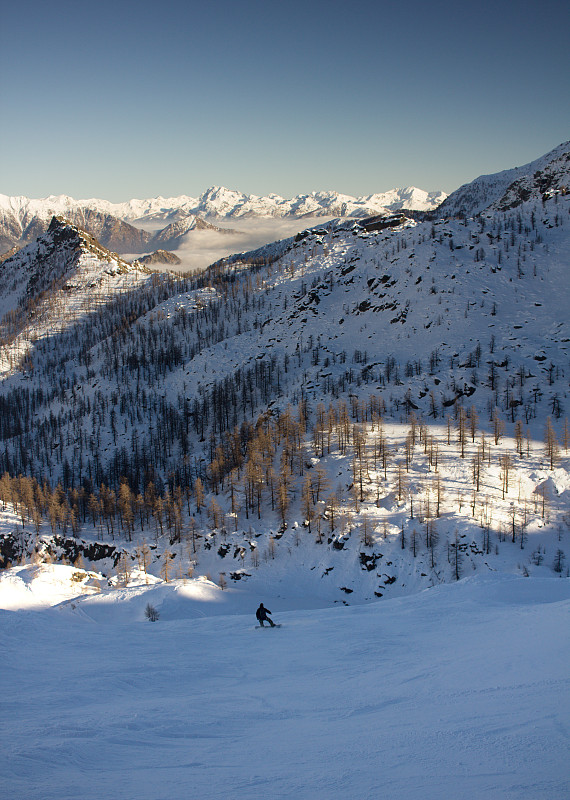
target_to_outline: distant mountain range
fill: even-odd
[[[28,244],[46,231],[53,216],[64,216],[73,224],[86,230],[108,248],[119,253],[146,253],[156,249],[176,249],[185,235],[194,230],[209,230],[222,233],[228,232],[228,226],[219,227],[219,222],[247,218],[364,217],[403,209],[424,211],[436,208],[447,196],[442,192],[428,192],[412,187],[356,198],[335,192],[315,192],[286,199],[274,194],[259,197],[216,186],[209,189],[198,198],[183,196],[171,198],[135,199],[122,203],[113,203],[99,199],[77,200],[65,195],[36,199],[0,195],[0,253]]]

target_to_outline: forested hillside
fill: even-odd
[[[19,515],[23,539],[10,534],[4,539],[4,561],[36,553],[85,557],[93,540],[113,542],[110,566],[140,564],[140,553],[153,542],[153,558],[167,551],[182,571],[231,572],[236,580],[259,565],[260,553],[270,561],[292,559],[291,546],[312,543],[299,562],[309,570],[323,560],[318,547],[328,548],[326,570],[349,550],[354,563],[345,567],[348,581],[370,571],[374,578],[357,586],[358,594],[371,598],[393,584],[402,588],[458,578],[467,558],[476,570],[490,564],[506,537],[523,552],[533,530],[535,545],[516,557],[517,569],[528,569],[530,556],[547,546],[553,564],[554,542],[568,526],[567,448],[569,196],[561,182],[551,182],[542,194],[470,215],[417,221],[403,214],[329,223],[257,251],[222,260],[191,280],[120,265],[91,243],[89,281],[82,261],[66,266],[46,282],[47,266],[61,263],[61,241],[76,241],[77,229],[60,221],[41,240],[3,263],[3,275],[13,277],[13,288],[3,294],[0,474],[4,506]],[[400,552],[398,569],[379,573],[379,544]],[[31,295],[36,275],[44,276],[41,292]],[[114,275],[131,276],[109,286],[109,264]],[[551,160],[565,164],[557,148]]]

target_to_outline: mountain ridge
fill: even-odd
[[[43,335],[66,323],[67,313],[73,319],[115,296],[126,287],[132,288],[148,279],[152,270],[137,262],[131,264],[103,246],[89,233],[63,217],[53,216],[46,232],[0,264],[0,340],[6,349],[12,349],[14,357],[24,356],[34,336]],[[7,368],[4,357],[0,361],[0,374]]]
[[[482,175],[463,185],[449,195],[438,207],[438,212],[442,215],[474,215],[491,206],[498,208],[501,206],[501,199],[513,183],[523,180],[529,180],[534,173],[542,171],[550,164],[559,160],[568,161],[570,149],[570,140],[561,144],[542,156],[525,165],[501,171],[497,173]]]
[[[446,195],[440,191],[425,191],[412,186],[356,197],[333,191],[316,191],[297,195],[289,199],[273,193],[264,196],[250,195],[215,184],[196,198],[185,195],[139,199],[134,198],[124,202],[116,203],[98,198],[76,199],[68,195],[55,195],[35,199],[24,196],[11,196],[0,194],[0,211],[10,211],[23,220],[40,215],[53,215],[53,209],[64,214],[67,209],[82,207],[110,214],[126,221],[140,220],[157,213],[168,214],[182,209],[186,214],[220,216],[238,216],[257,204],[258,213],[273,216],[276,208],[278,215],[294,215],[294,210],[304,199],[314,199],[315,203],[320,205],[323,215],[328,213],[327,204],[339,202],[355,205],[351,210],[360,213],[367,202],[371,204],[371,208],[362,215],[404,208],[420,210],[428,210],[436,207]]]

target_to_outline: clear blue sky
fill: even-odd
[[[357,196],[407,185],[449,191],[479,175],[527,163],[570,137],[569,2],[548,0],[520,2],[358,1],[354,3],[315,0],[268,2],[257,0],[100,2],[21,0],[4,4],[0,33],[0,193],[35,197],[64,193],[80,198],[101,197],[115,201],[160,195],[197,195],[215,183],[256,195],[272,192],[288,196],[328,188]]]

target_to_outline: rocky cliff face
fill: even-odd
[[[135,253],[144,252],[149,249],[149,244],[153,238],[150,233],[135,227],[109,214],[105,214],[85,208],[79,210],[69,218],[71,222],[96,237],[100,243],[110,250],[118,253],[131,252]]]
[[[512,208],[533,197],[538,198],[548,190],[561,189],[569,185],[570,141],[562,144],[540,158],[523,166],[488,175],[482,175],[470,183],[462,186],[447,197],[436,211],[443,216],[473,216],[490,207],[496,210],[504,210]]]
[[[566,194],[570,189],[570,143],[567,151],[556,157],[543,168],[523,176],[511,184],[505,193],[497,203],[493,204],[493,208],[501,211],[505,211],[519,206],[524,202],[532,199],[539,200],[545,200],[555,194]]]

